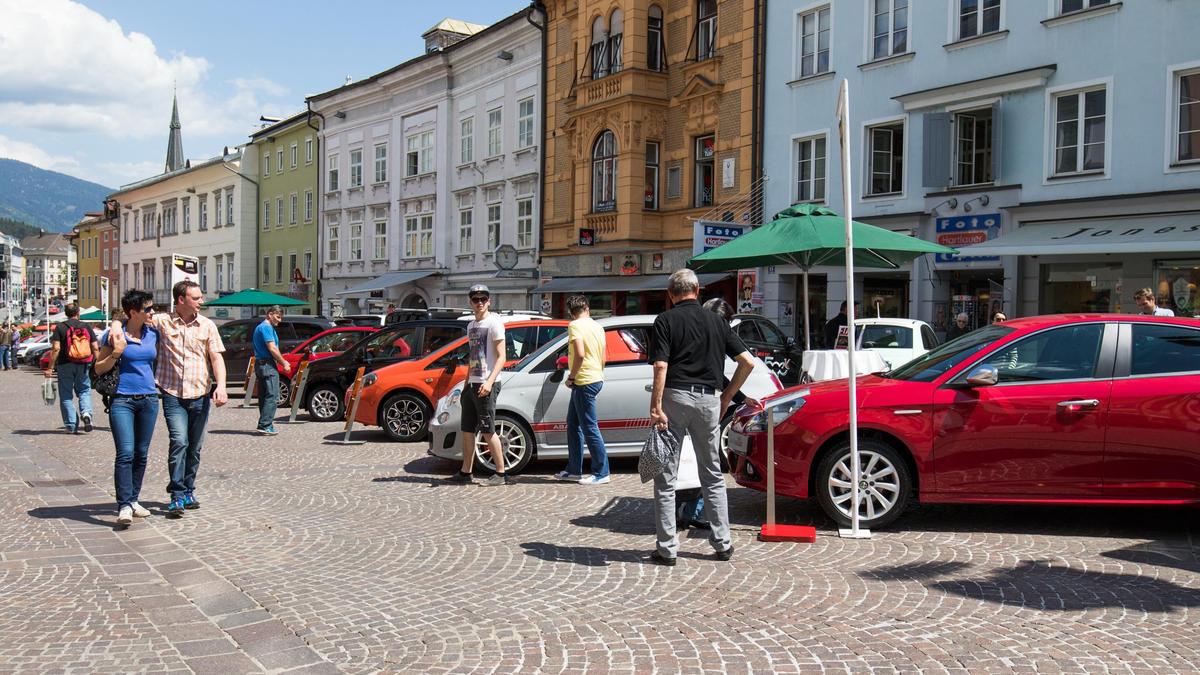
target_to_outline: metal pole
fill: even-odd
[[[811,335],[810,327],[809,290],[808,268],[802,269],[803,290],[804,300],[803,304],[804,318],[804,325],[805,351],[811,351],[810,337]]]
[[[763,411],[767,421],[767,491],[767,524],[770,528],[774,528],[776,524],[775,462],[775,432],[774,407],[766,406]]]

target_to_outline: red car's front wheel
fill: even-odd
[[[859,492],[859,526],[867,529],[884,527],[894,521],[906,507],[912,492],[912,484],[908,466],[900,454],[891,446],[873,439],[861,439],[858,445],[860,461],[860,478],[857,488]],[[815,486],[818,500],[824,512],[844,528],[850,525],[854,485],[852,477],[849,441],[844,441],[824,457],[818,467]]]

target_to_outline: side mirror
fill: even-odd
[[[965,380],[966,385],[973,387],[995,386],[998,381],[998,371],[996,367],[988,365],[980,365],[973,369],[968,375]]]

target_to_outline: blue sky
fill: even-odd
[[[270,0],[184,2],[179,0],[0,0],[0,157],[9,157],[113,187],[161,173],[165,155],[173,85],[178,89],[185,155],[194,159],[214,156],[224,147],[244,143],[262,114],[279,115],[302,110],[305,95],[337,88],[348,75],[357,80],[423,53],[422,33],[447,16],[486,25],[529,6],[528,0],[354,0],[342,3]]]

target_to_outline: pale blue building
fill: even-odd
[[[792,203],[811,199],[843,213],[842,179],[835,109],[839,82],[849,81],[853,213],[856,219],[961,247],[983,241],[990,254],[967,259],[923,259],[898,271],[860,271],[855,290],[864,312],[930,320],[940,330],[951,314],[966,310],[976,326],[1001,307],[1011,316],[1074,311],[1137,311],[1132,295],[1142,287],[1153,287],[1162,305],[1187,315],[1200,314],[1200,55],[1194,33],[1200,25],[1200,2],[1075,0],[778,0],[769,4],[765,80],[765,211],[768,216]],[[782,321],[801,306],[798,270],[782,267],[765,270],[765,314]],[[836,267],[810,276],[814,332],[846,297],[842,271]]]

